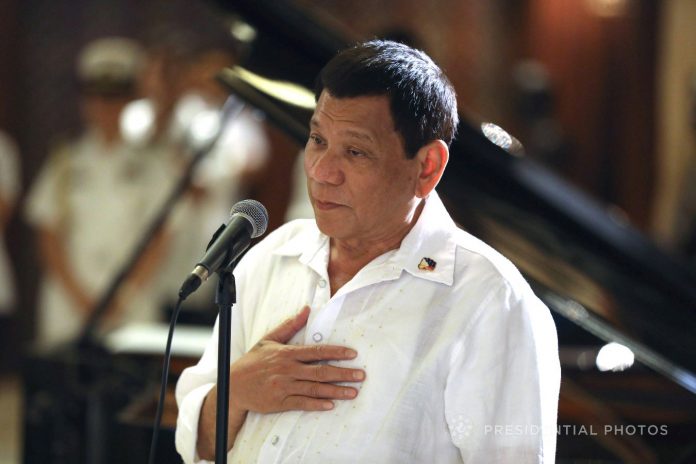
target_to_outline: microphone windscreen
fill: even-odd
[[[268,226],[268,214],[266,209],[263,204],[255,200],[247,199],[248,200],[243,200],[235,204],[230,211],[230,217],[239,214],[247,218],[253,227],[251,238],[256,238],[264,234]]]

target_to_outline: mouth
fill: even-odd
[[[315,199],[314,200],[314,204],[319,210],[328,211],[326,210],[331,210],[339,207],[343,205],[340,204],[331,202],[322,201]]]

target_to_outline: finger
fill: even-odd
[[[308,380],[316,382],[359,382],[365,380],[365,372],[360,369],[341,368],[327,364],[318,364],[314,365],[307,365],[301,366],[296,370],[295,378],[299,380]]]
[[[356,397],[358,393],[357,389],[350,387],[344,387],[328,383],[301,381],[297,381],[290,384],[290,392],[294,394],[313,398],[334,399],[351,399]]]
[[[282,402],[280,411],[300,410],[305,411],[324,411],[333,409],[334,405],[332,401],[321,399],[317,399],[304,396],[294,395],[285,398]]]
[[[304,306],[301,311],[291,318],[285,321],[269,332],[263,339],[275,341],[284,344],[288,342],[307,322],[310,311],[309,306]]]
[[[345,360],[354,359],[357,355],[356,351],[342,346],[330,345],[304,345],[300,346],[292,346],[289,351],[296,360],[304,362],[331,360]]]

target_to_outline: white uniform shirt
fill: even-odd
[[[28,221],[35,226],[51,229],[62,235],[69,264],[77,279],[95,299],[101,296],[117,272],[126,262],[170,191],[174,180],[173,169],[158,152],[145,149],[136,149],[123,144],[107,149],[96,134],[87,133],[77,141],[52,157],[39,175],[27,200],[26,211]],[[82,318],[62,286],[49,276],[45,276],[40,295],[38,322],[38,337],[41,342],[50,344],[69,340],[78,334],[82,324]],[[123,316],[127,320],[154,320],[156,312],[156,302],[147,289],[137,295]]]
[[[18,161],[17,149],[13,141],[2,133],[0,133],[0,199],[10,206],[14,205],[20,186],[20,177]],[[10,310],[15,303],[16,299],[14,284],[14,278],[11,268],[9,259],[6,253],[4,237],[2,228],[0,228],[0,314]]]
[[[244,110],[228,122],[210,153],[204,157],[194,174],[193,185],[204,188],[205,196],[194,201],[188,195],[179,204],[173,226],[174,242],[160,278],[161,291],[166,301],[175,300],[180,286],[187,273],[205,252],[206,245],[219,226],[227,221],[231,207],[241,199],[243,175],[246,171],[260,168],[269,158],[269,143],[260,121],[252,111]],[[192,295],[188,301],[198,306],[209,307],[214,306],[214,290],[211,286]]]
[[[232,320],[232,362],[252,347],[266,333],[308,303],[312,310],[306,327],[290,341],[294,344],[330,344],[348,346],[358,351],[357,358],[332,364],[366,370],[366,377],[355,400],[335,401],[334,410],[318,412],[249,413],[228,457],[230,463],[479,463],[554,463],[557,407],[560,375],[556,333],[550,313],[509,261],[474,237],[456,227],[435,192],[428,199],[417,223],[404,239],[400,248],[382,255],[366,266],[331,297],[328,276],[329,238],[320,233],[313,220],[298,220],[281,227],[249,252],[235,271],[239,299]],[[176,436],[176,446],[186,463],[196,462],[197,425],[202,401],[216,381],[217,326],[210,344],[199,363],[183,372],[176,389],[179,412]],[[424,257],[433,261],[433,270],[418,268]]]

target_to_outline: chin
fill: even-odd
[[[317,226],[322,233],[332,238],[341,238],[345,235],[348,229],[345,222],[335,218],[329,219],[323,216],[321,211],[318,215],[315,210],[315,218]]]

